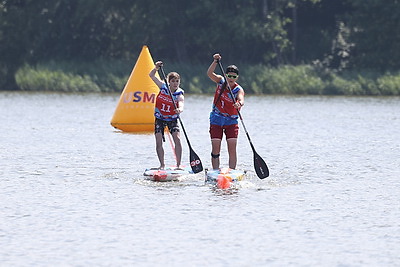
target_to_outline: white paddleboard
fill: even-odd
[[[177,181],[179,177],[184,175],[193,174],[193,170],[189,167],[185,167],[178,169],[176,167],[170,166],[161,170],[157,168],[150,168],[145,170],[144,172],[144,176],[146,176],[146,179],[154,181],[163,182],[173,181]]]

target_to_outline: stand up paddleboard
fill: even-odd
[[[243,180],[246,174],[246,171],[238,170],[227,168],[220,168],[222,169],[215,170],[211,170],[205,169],[205,182],[216,186],[221,189],[227,189],[239,181]]]
[[[144,172],[144,176],[146,176],[146,179],[154,181],[163,182],[174,181],[178,181],[179,177],[184,175],[193,174],[193,172],[191,168],[190,167],[186,167],[178,169],[175,168],[177,167],[167,167],[162,170],[155,168],[146,169]]]

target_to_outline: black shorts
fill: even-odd
[[[175,132],[180,132],[179,127],[177,120],[171,121],[166,121],[156,118],[155,121],[155,133],[164,133],[164,128],[167,126],[171,134]]]

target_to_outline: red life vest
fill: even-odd
[[[154,115],[159,119],[165,120],[168,121],[175,120],[177,119],[179,115],[175,112],[175,107],[165,85],[163,85],[163,86],[158,94],[156,100],[155,108],[155,112]],[[175,104],[178,108],[179,107],[179,103],[177,99],[178,96],[184,92],[181,88],[179,88],[171,95],[173,95]]]
[[[228,87],[225,88],[221,94],[222,87],[224,82],[223,78],[218,85],[214,96],[214,104],[213,111],[227,117],[237,118],[238,116],[238,111],[233,105],[236,101],[236,97],[240,89],[242,89],[240,85],[236,83],[234,87],[232,88],[231,89],[235,99],[231,99],[231,95]]]

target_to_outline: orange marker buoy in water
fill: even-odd
[[[143,46],[142,50],[126,84],[124,88],[111,121],[113,127],[126,132],[150,132],[154,131],[154,109],[156,97],[159,91],[158,86],[153,82],[149,76],[149,72],[154,68],[154,62],[147,46]]]

